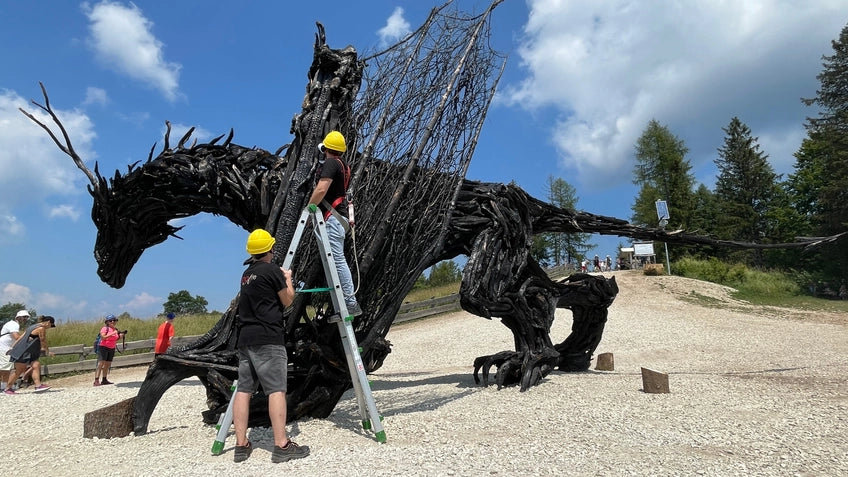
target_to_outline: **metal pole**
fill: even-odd
[[[659,226],[663,231],[668,223],[670,216],[667,204],[664,200],[659,199],[655,201],[655,205],[659,221]],[[666,265],[667,273],[671,276],[670,263],[667,242],[664,242],[666,259]]]

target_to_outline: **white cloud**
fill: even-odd
[[[4,144],[0,151],[0,228],[12,231],[21,231],[23,226],[15,218],[16,208],[40,203],[53,196],[78,196],[86,189],[81,185],[86,179],[75,166],[70,157],[62,153],[46,132],[20,112],[18,108],[25,109],[47,126],[53,125],[48,116],[12,91],[0,91],[0,144]],[[76,151],[84,160],[96,157],[92,149],[92,141],[96,137],[92,121],[80,111],[54,109],[66,128]],[[50,127],[61,141],[61,134],[55,127]]]
[[[552,112],[551,142],[556,145],[564,168],[577,170],[583,183],[627,182],[632,176],[634,144],[652,118],[658,121],[686,143],[693,163],[713,160],[725,134],[720,130],[736,115],[760,137],[763,151],[784,166],[800,143],[804,118],[814,113],[802,105],[798,98],[813,96],[817,85],[815,77],[821,70],[820,55],[830,52],[830,41],[840,35],[845,6],[834,0],[805,3],[776,0],[728,2],[654,2],[529,0],[530,13],[519,54],[528,75],[522,82],[504,88],[503,100],[535,111]]]
[[[176,145],[181,138],[185,135],[192,126],[179,123],[171,123],[170,143],[172,147]],[[210,139],[214,136],[209,131],[199,127],[195,127],[195,128],[186,144],[188,146],[196,140],[199,142]],[[167,126],[163,126],[161,129],[161,134],[163,138],[167,130]]]
[[[163,298],[152,296],[145,292],[143,292],[133,297],[129,302],[118,306],[119,309],[125,309],[131,311],[136,311],[143,310],[149,306],[164,303]]]
[[[64,204],[65,205],[60,205],[50,208],[48,215],[49,218],[62,218],[62,217],[71,219],[74,222],[76,222],[80,216],[79,210],[72,206]]]
[[[0,242],[5,241],[2,239],[5,239],[23,236],[25,232],[25,227],[14,215],[4,214],[0,214]]]
[[[24,304],[31,309],[35,309],[39,314],[54,315],[57,319],[62,317],[83,315],[88,313],[86,309],[88,302],[84,300],[76,301],[71,300],[61,295],[45,292],[41,292],[34,294],[28,287],[14,283],[0,283],[0,303],[20,303]]]
[[[0,302],[3,303],[10,303],[9,302],[26,304],[31,299],[31,293],[29,288],[25,286],[12,283],[2,284],[2,291],[0,291]]]
[[[95,51],[97,57],[106,67],[140,81],[158,90],[171,102],[179,98],[179,76],[181,65],[166,61],[163,52],[163,43],[151,32],[153,24],[136,5],[125,6],[116,2],[104,1],[92,7],[84,4],[85,12],[89,19],[90,36],[89,41]]]
[[[128,113],[116,112],[116,116],[122,120],[134,125],[140,126],[151,118],[149,112],[136,112]]]
[[[401,39],[411,32],[410,24],[403,16],[404,10],[400,7],[396,7],[390,17],[388,18],[385,26],[379,29],[377,33],[380,38],[381,45],[387,45]]]
[[[92,87],[88,87],[86,91],[86,97],[83,102],[83,106],[91,105],[94,104],[102,106],[108,104],[109,100],[106,91],[100,88]]]
[[[66,297],[46,292],[36,294],[33,307],[41,313],[54,315],[58,318],[68,316],[78,316],[88,314],[86,309],[88,304],[86,300],[75,301],[71,300]]]

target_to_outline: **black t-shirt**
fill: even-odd
[[[319,167],[316,174],[316,184],[318,179],[327,178],[333,179],[324,198],[329,204],[333,204],[340,197],[344,199],[335,208],[342,216],[347,217],[347,210],[345,197],[346,193],[344,180],[346,167],[341,159],[330,157],[325,160],[322,166]],[[318,204],[322,211],[326,212],[328,211],[322,204]]]
[[[279,299],[278,292],[286,288],[285,278],[279,266],[272,263],[262,262],[254,262],[244,272],[241,281],[239,307],[240,332],[237,347],[267,344],[284,344],[284,333],[283,306]]]

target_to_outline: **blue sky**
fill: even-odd
[[[204,214],[181,221],[183,240],[170,239],[144,253],[122,289],[113,289],[99,281],[92,252],[96,231],[90,217],[91,199],[86,190],[87,179],[42,131],[17,111],[32,99],[42,102],[38,81],[43,82],[81,157],[106,176],[146,157],[154,142],[161,147],[166,119],[174,125],[173,139],[193,125],[200,142],[235,129],[234,143],[273,151],[289,141],[290,118],[301,109],[317,20],[324,24],[331,47],[355,46],[361,52],[375,49],[423,23],[430,8],[442,2],[373,0],[366,2],[214,2],[183,0],[176,2],[0,2],[0,210],[0,303],[19,302],[62,320],[91,320],[109,313],[148,317],[160,313],[169,293],[185,289],[208,300],[210,309],[225,310],[236,293],[247,233],[221,218]],[[716,172],[714,161],[730,119],[735,115],[750,127],[778,173],[789,173],[804,133],[804,118],[815,114],[799,100],[816,94],[822,54],[832,54],[831,44],[848,20],[843,1],[670,1],[666,2],[507,0],[494,11],[492,45],[510,57],[468,174],[468,179],[516,183],[535,196],[544,199],[547,176],[562,177],[577,188],[579,210],[628,219],[637,189],[631,184],[634,143],[651,119],[657,120],[685,142],[697,181],[713,188]],[[624,238],[595,236],[596,254],[612,254]],[[455,5],[466,11],[481,12],[489,2],[459,0]]]

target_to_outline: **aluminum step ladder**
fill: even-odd
[[[337,273],[326,227],[326,223],[320,210],[316,205],[310,204],[302,213],[283,263],[283,269],[290,269],[297,249],[311,217],[318,233],[318,247],[328,287],[297,290],[299,293],[318,292],[329,292],[334,309],[338,313],[330,317],[329,321],[337,324],[344,349],[350,374],[357,399],[363,430],[374,430],[376,441],[386,443],[386,435],[373,398],[352,325],[354,318],[348,311]],[[219,420],[217,437],[212,449],[214,456],[223,452],[224,441],[232,423],[232,413],[233,399],[231,399],[226,412]]]

